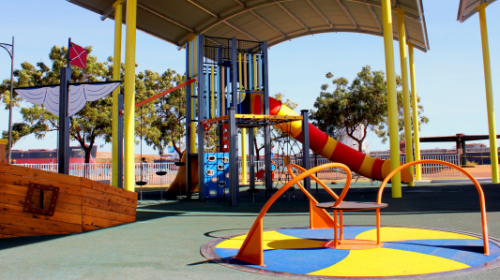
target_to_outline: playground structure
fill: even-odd
[[[297,275],[371,277],[390,276],[425,275],[445,272],[449,275],[468,268],[480,269],[489,267],[491,262],[500,258],[500,249],[498,240],[488,236],[488,229],[484,193],[478,181],[465,170],[458,166],[446,162],[434,160],[420,160],[403,165],[386,176],[379,189],[376,202],[351,202],[343,200],[347,194],[351,181],[349,177],[340,195],[335,194],[320,180],[313,175],[317,172],[329,168],[342,168],[348,175],[352,174],[347,166],[337,163],[330,163],[307,170],[294,164],[288,165],[289,174],[293,179],[276,192],[265,204],[255,221],[248,234],[223,237],[202,246],[202,253],[205,257],[227,266],[241,270],[276,275],[282,273]],[[394,227],[382,227],[380,209],[389,205],[382,203],[382,196],[385,186],[396,173],[410,166],[427,163],[441,164],[461,171],[472,181],[478,191],[480,204],[482,229],[482,257],[476,249],[480,240],[476,234],[435,229]],[[271,206],[284,192],[295,184],[309,199],[309,216],[310,224],[308,228],[290,228],[274,229],[264,232],[263,218]],[[343,225],[343,211],[364,211],[376,210],[376,227]],[[307,177],[315,180],[334,198],[335,202],[318,203],[299,182]],[[443,252],[428,250],[427,246],[436,246],[447,248]],[[327,214],[326,209],[333,210],[333,219]],[[310,257],[314,258],[314,264],[307,261]],[[390,267],[385,264],[387,260],[392,262]],[[302,172],[296,175],[293,169]],[[476,262],[467,261],[475,258]],[[401,250],[408,252],[401,254]],[[304,251],[296,249],[309,249]],[[264,256],[270,260],[265,261]]]
[[[187,56],[187,147],[173,191],[183,191],[189,196],[198,189],[201,200],[229,196],[231,205],[237,205],[239,190],[237,162],[239,142],[237,129],[241,129],[242,155],[244,163],[247,151],[246,128],[252,140],[254,128],[264,128],[266,191],[272,192],[270,127],[275,126],[284,133],[302,143],[304,167],[286,163],[290,180],[272,195],[260,213],[248,234],[223,237],[208,243],[202,249],[203,254],[214,261],[243,270],[264,273],[311,277],[365,277],[434,276],[438,273],[457,273],[498,266],[500,255],[500,240],[488,237],[488,230],[484,194],[478,182],[464,170],[446,162],[418,160],[418,151],[415,162],[407,153],[408,164],[400,165],[396,152],[397,122],[395,118],[395,97],[392,19],[393,10],[397,15],[402,69],[406,69],[406,44],[410,44],[410,65],[414,105],[416,98],[412,54],[414,46],[425,51],[428,47],[420,1],[407,1],[402,6],[392,7],[391,1],[382,0],[380,5],[374,1],[353,2],[368,6],[378,25],[379,35],[384,35],[388,89],[392,162],[367,157],[343,145],[308,123],[308,113],[304,109],[299,116],[279,101],[269,97],[269,90],[267,42],[278,43],[305,33],[282,34],[278,39],[261,40],[232,24],[230,15],[248,12],[265,22],[253,6],[277,5],[296,21],[301,22],[284,1],[262,1],[256,4],[250,1],[235,1],[244,11],[214,13],[196,1],[189,2],[214,17],[218,23],[223,23],[250,38],[223,38],[204,33],[211,28],[192,28],[163,14],[154,13],[166,20],[189,31],[187,35],[176,34],[177,44],[186,48]],[[439,229],[382,226],[380,209],[389,206],[381,201],[386,184],[392,179],[392,197],[401,197],[401,181],[411,183],[413,176],[411,167],[422,163],[443,164],[461,171],[474,183],[479,194],[483,235]],[[26,185],[26,169],[16,169],[0,163],[0,171],[7,175],[4,180],[20,177],[23,182],[21,193],[28,193],[22,206],[41,215],[51,214],[54,209],[50,206],[62,191],[59,197],[74,198],[76,206],[82,209],[81,217],[74,224],[84,223],[82,227],[74,226],[58,230],[55,221],[36,223],[51,226],[43,233],[36,231],[28,235],[78,232],[133,221],[132,216],[111,211],[137,203],[137,194],[82,180],[73,188],[66,186],[65,177],[60,177],[59,187],[49,186]],[[137,6],[151,13],[151,9],[132,0],[127,2],[127,42],[125,115],[125,189],[134,190],[131,168],[133,149],[134,105],[134,85],[135,35]],[[283,228],[264,231],[263,218],[272,204],[295,184],[309,200],[309,228]],[[352,202],[344,201],[352,179],[352,170],[366,177],[382,180],[376,202]],[[339,196],[313,174],[327,168],[341,168],[347,175],[346,185]],[[344,211],[357,211],[376,210],[376,226],[344,226]],[[307,4],[336,32],[360,32],[372,34],[359,25],[343,1],[336,1],[356,28],[348,30],[337,29],[315,2],[307,0]],[[404,22],[406,16],[422,23],[423,44],[419,45],[407,38]],[[402,73],[407,144],[411,144],[409,105],[408,74]],[[311,178],[334,198],[334,202],[320,203],[309,193]],[[309,149],[335,162],[309,169]],[[250,179],[246,173],[247,166],[243,167],[243,182],[249,181],[251,191],[255,191],[253,156],[253,148],[250,144]],[[115,15],[121,33],[122,0],[112,5],[119,15]],[[47,179],[51,174],[32,172],[30,179]],[[212,130],[216,131],[216,144],[210,147],[208,139]],[[17,234],[6,232],[2,224],[1,237],[22,236],[22,232]],[[309,35],[325,31],[302,25]],[[33,189],[40,189],[40,195],[35,195],[38,205],[32,208]],[[101,200],[91,208],[83,200]],[[53,192],[51,199],[47,201],[44,191]],[[485,4],[479,8],[483,20]],[[15,192],[15,186],[3,188]],[[325,209],[333,210],[333,219]],[[272,23],[267,22],[274,29],[280,30]],[[412,11],[418,10],[418,16],[412,15]],[[490,83],[487,95],[492,95]],[[10,223],[20,222],[10,217]],[[100,219],[96,215],[110,215]],[[376,13],[382,14],[382,23]],[[102,221],[116,219],[115,223]],[[213,28],[216,24],[205,21]],[[85,0],[71,0],[78,3]],[[418,168],[415,177],[419,179]]]
[[[126,42],[124,128],[125,133],[124,180],[124,187],[129,190],[134,190],[134,118],[133,110],[135,103],[134,85],[136,32],[137,28],[186,49],[189,53],[186,65],[188,69],[188,79],[198,75],[198,92],[192,86],[187,89],[191,94],[188,106],[192,114],[188,114],[188,157],[197,153],[200,159],[204,153],[195,150],[205,133],[198,130],[198,140],[195,136],[196,132],[195,122],[200,128],[202,122],[218,115],[223,116],[225,110],[211,106],[212,96],[205,92],[212,79],[218,80],[224,74],[217,68],[221,66],[229,70],[231,76],[224,79],[232,79],[230,86],[231,92],[225,93],[236,99],[220,100],[222,104],[233,106],[237,115],[237,105],[243,99],[243,95],[237,93],[238,89],[248,91],[262,91],[262,114],[268,115],[271,108],[267,105],[268,101],[267,58],[265,54],[268,47],[297,37],[328,32],[353,32],[376,35],[384,37],[388,90],[391,155],[390,170],[400,167],[398,145],[395,75],[394,67],[393,38],[395,33],[402,49],[409,45],[410,73],[412,92],[416,92],[413,52],[414,47],[425,52],[429,48],[422,4],[420,0],[406,0],[404,4],[393,6],[389,0],[384,0],[380,2],[344,1],[321,3],[314,1],[244,1],[222,0],[207,7],[197,1],[171,1],[160,5],[153,1],[142,1],[132,0],[126,2],[126,21],[122,2],[94,2],[86,0],[71,0],[72,3],[101,14],[103,19],[115,18],[115,60],[121,62],[121,23],[125,21],[127,25]],[[208,45],[202,38],[234,37],[240,42],[262,42],[267,45],[260,50],[245,47],[229,52],[227,47],[222,55],[225,64],[230,60],[231,66],[214,64],[207,55],[199,55]],[[262,71],[255,76],[258,82],[257,88],[253,88],[247,72],[242,79],[245,88],[240,88],[241,84],[233,83],[239,79],[236,64],[241,52],[242,61],[253,61],[253,54],[260,55],[256,62],[262,65]],[[410,126],[411,121],[409,112],[408,81],[403,82],[406,131]],[[392,180],[393,197],[401,197],[401,176],[397,173]],[[392,19],[394,13],[398,17],[398,31],[393,33]],[[117,158],[119,144],[113,136],[113,158]],[[117,168],[113,168],[113,185],[117,185]],[[212,43],[212,59],[217,55],[216,44]],[[179,17],[179,10],[183,14],[190,13],[192,17]],[[270,153],[269,148],[270,143],[266,143],[265,155]],[[247,174],[243,172],[243,184],[248,181]],[[246,141],[242,140],[242,150],[246,151]],[[191,174],[185,177],[189,186]],[[266,158],[266,166],[270,169],[270,161]],[[200,188],[200,198],[203,198],[203,188]],[[421,179],[417,169],[415,177]],[[400,59],[406,61],[407,57],[402,55]],[[229,157],[235,157],[234,149]],[[414,130],[418,132],[418,127],[414,124]],[[199,179],[203,168],[199,168]],[[114,116],[119,112],[115,107]],[[268,170],[265,177],[270,179]],[[161,25],[151,25],[153,21]],[[186,172],[190,172],[191,168],[187,167]],[[409,75],[402,75],[406,80]],[[410,141],[406,141],[407,145],[411,145]],[[113,132],[118,133],[114,126]],[[263,80],[258,80],[260,74]],[[411,96],[416,99],[416,93]],[[233,139],[227,141],[234,143]]]
[[[400,166],[396,156],[392,162],[370,158],[352,151],[309,124],[306,110],[300,116],[280,102],[269,97],[267,41],[222,38],[200,34],[186,37],[188,80],[198,84],[188,85],[188,149],[179,165],[183,170],[176,179],[178,191],[184,189],[188,196],[198,189],[201,200],[229,196],[231,205],[236,205],[239,192],[237,161],[238,155],[238,129],[241,129],[243,163],[246,156],[246,128],[252,140],[253,129],[260,127],[265,131],[266,191],[271,191],[271,147],[269,131],[273,125],[302,144],[304,167],[286,163],[290,180],[268,200],[248,234],[223,237],[206,244],[202,249],[203,254],[212,260],[243,270],[272,274],[283,273],[308,277],[367,277],[434,276],[438,273],[457,273],[499,266],[500,240],[489,238],[484,194],[478,182],[464,170],[447,163],[435,161],[413,161],[408,155],[408,164]],[[1,237],[79,232],[134,221],[135,217],[129,213],[118,213],[117,209],[136,211],[137,194],[80,179],[79,185],[67,177],[59,177],[58,186],[40,186],[43,182],[27,183],[29,170],[13,168],[0,163],[0,171],[4,175],[3,190],[28,194],[24,205],[16,205],[17,212],[8,207],[3,208]],[[385,186],[392,179],[393,197],[401,197],[400,181],[409,182],[414,178],[409,167],[424,163],[443,164],[461,171],[475,184],[479,195],[483,235],[439,229],[382,226],[380,209],[389,206],[381,202]],[[264,231],[263,218],[269,208],[280,196],[295,185],[309,198],[309,228],[283,228]],[[344,202],[352,177],[351,169],[369,178],[384,179],[375,202]],[[51,214],[58,195],[65,199],[75,199],[73,205],[83,210],[70,227],[57,228],[63,224],[48,218],[32,220],[19,208],[25,207],[39,215]],[[383,0],[381,6],[384,35],[386,50],[389,97],[394,99],[394,61],[387,54],[392,54],[391,2]],[[313,174],[326,168],[340,168],[347,173],[346,185],[339,196]],[[343,211],[376,210],[376,226],[344,226]],[[134,95],[126,94],[126,165],[130,165]],[[309,193],[311,178],[334,198],[334,202],[320,203]],[[4,221],[21,228],[27,221],[49,227],[28,232],[4,231]],[[309,169],[309,149],[331,160],[344,163],[332,163]],[[127,22],[131,26],[131,49],[135,48],[135,0],[128,1]],[[406,50],[405,26],[401,24],[407,12],[397,8],[400,45]],[[243,181],[250,180],[250,190],[255,190],[252,146],[249,179],[243,171]],[[30,180],[48,181],[50,174],[36,171],[29,175]],[[405,97],[405,121],[409,121],[408,87],[407,80],[403,90]],[[206,146],[210,130],[216,130],[216,144],[211,147]],[[134,54],[127,45],[127,68],[134,62]],[[127,92],[133,88],[132,71],[127,71]],[[130,170],[127,171],[125,188],[133,189]],[[217,14],[216,19],[232,27],[226,16]],[[33,190],[39,190],[41,195],[35,195],[37,205],[32,208]],[[394,119],[390,119],[391,125],[391,148],[394,140]],[[307,1],[317,13],[321,13],[313,2]],[[405,51],[402,51],[402,68],[406,63]],[[247,2],[235,1],[246,9]],[[333,210],[333,219],[324,209]],[[49,201],[45,191],[53,193]],[[116,10],[121,5],[120,1],[114,4]],[[5,191],[2,196],[16,195]],[[246,44],[258,47],[239,47]],[[484,4],[480,11],[484,17]]]
[[[239,178],[229,174],[239,174],[238,165],[238,133],[241,138],[242,159],[246,158],[248,147],[250,167],[246,166],[246,160],[242,161],[242,182],[249,180],[250,192],[255,192],[254,145],[247,145],[247,137],[252,144],[254,136],[254,128],[264,128],[265,186],[267,192],[274,191],[272,184],[271,141],[270,126],[273,125],[284,133],[302,143],[302,157],[305,169],[309,168],[309,149],[334,162],[344,163],[352,170],[363,176],[377,180],[382,180],[391,172],[391,161],[372,158],[337,141],[308,122],[308,110],[303,110],[300,116],[280,101],[268,96],[268,61],[267,42],[259,42],[199,35],[186,45],[188,81],[196,78],[196,84],[186,84],[186,155],[183,160],[186,164],[186,169],[178,172],[177,178],[168,191],[172,193],[184,193],[189,196],[198,188],[200,200],[229,196],[231,205],[236,205],[239,191]],[[226,167],[207,167],[206,142],[210,130],[216,130],[216,146],[211,148],[216,152],[210,155],[216,160],[227,159]],[[409,169],[405,169],[401,172],[402,182],[411,183],[413,178]],[[196,178],[193,165],[197,161],[198,175]],[[305,188],[310,191],[310,183],[306,179]],[[249,168],[250,172],[248,179],[246,170]],[[217,191],[218,187],[224,190]]]

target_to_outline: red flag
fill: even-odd
[[[86,67],[87,54],[88,52],[87,50],[77,45],[72,42],[70,42],[70,48],[69,52],[70,64],[85,69]]]

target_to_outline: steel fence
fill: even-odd
[[[174,179],[179,168],[172,162],[166,163],[135,163],[135,181],[145,181],[152,185],[170,184]],[[92,163],[88,164],[82,163],[71,163],[69,173],[73,176],[84,177],[93,180],[111,182],[112,176],[112,163]],[[457,177],[461,176],[461,172],[446,166],[434,164],[422,164],[422,175],[426,177]],[[324,180],[332,180],[345,179],[346,175],[342,169],[336,168],[319,171],[316,175],[317,177]],[[423,155],[421,159],[430,159],[446,161],[459,166],[459,159],[458,155]],[[57,164],[16,164],[19,166],[52,172],[57,172]],[[273,159],[278,167],[274,170],[275,176],[275,180],[279,180],[287,172],[283,159]],[[331,162],[325,158],[313,159],[310,162],[310,168]],[[255,165],[255,173],[265,169],[265,163],[262,159],[258,161],[254,161]],[[302,166],[302,159],[292,159],[290,162]],[[241,161],[238,161],[240,182],[242,178],[242,166]],[[406,156],[401,156],[400,163],[406,163]],[[167,174],[162,176],[156,173],[163,170]],[[251,166],[247,160],[247,167]],[[249,168],[246,173],[249,174]]]
[[[421,167],[422,172],[422,176],[429,177],[458,177],[462,176],[460,171],[443,165],[433,164],[422,164]],[[439,160],[451,163],[460,166],[460,162],[458,154],[450,154],[448,155],[421,155],[421,160]],[[401,164],[406,164],[406,155],[401,155],[400,160]],[[381,159],[388,159],[390,156],[382,156]]]

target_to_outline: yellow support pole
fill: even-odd
[[[421,160],[420,150],[419,131],[418,103],[416,84],[415,68],[414,59],[414,44],[408,44],[409,54],[409,62],[411,86],[412,109],[413,121],[414,146],[415,159],[413,160],[417,161]],[[415,180],[421,180],[421,165],[415,165]]]
[[[393,40],[392,17],[391,4],[391,0],[382,0],[382,15],[384,39],[387,82],[388,114],[389,125],[390,143],[391,169],[394,170],[400,166],[399,149],[398,120],[396,83],[395,74]],[[392,188],[392,198],[398,198],[402,197],[401,182],[401,174],[397,173],[391,180]]]
[[[124,133],[125,151],[124,160],[125,164],[124,173],[124,186],[126,190],[133,191],[135,190],[135,124],[135,64],[136,42],[136,26],[137,0],[128,0],[126,3],[126,40],[125,79],[124,122]]]
[[[211,79],[211,85],[212,83],[211,90],[211,118],[214,118],[215,108],[215,77],[214,66],[211,66],[211,74],[212,72]]]
[[[499,183],[499,171],[497,147],[496,131],[495,118],[493,94],[492,82],[491,73],[491,67],[489,51],[489,47],[487,27],[486,16],[485,8],[487,7],[488,3],[484,3],[477,7],[479,14],[481,32],[482,46],[483,58],[485,79],[485,83],[487,104],[487,108],[489,128],[490,151],[491,159],[492,183]]]
[[[118,103],[119,103],[118,99],[120,92],[120,87],[119,87],[113,91],[112,123],[112,160],[113,158],[112,167],[112,185],[116,187],[118,184],[118,180],[122,180],[122,178],[118,178],[118,169],[122,167],[122,163],[117,161],[120,152],[123,152],[118,150],[118,117],[119,119]],[[122,29],[122,15],[123,11],[122,7],[121,0],[117,0],[113,5],[115,13],[115,25],[114,48],[113,78],[113,80],[120,80],[121,60],[121,51]]]
[[[255,53],[253,56],[253,68],[254,72],[253,77],[254,77],[253,81],[254,81],[253,89],[256,90],[257,90],[258,79],[257,66],[257,57]]]
[[[193,64],[191,76],[192,78],[197,72],[197,50],[196,46],[197,40],[196,38],[190,43],[192,50],[193,48],[193,53],[190,57],[193,62]],[[196,124],[195,122],[191,122],[190,128],[191,132],[191,139],[190,143],[191,147],[190,149],[191,153],[196,153],[197,151],[196,138]],[[196,99],[192,97],[191,102],[191,120],[194,120],[196,109],[197,108],[196,103]],[[197,84],[197,83],[191,85],[191,96],[194,96],[196,91],[195,88]]]
[[[400,56],[401,72],[403,95],[404,126],[405,136],[406,163],[413,162],[412,128],[411,121],[410,101],[408,81],[406,41],[405,24],[404,19],[406,11],[400,9],[396,9],[398,22],[399,42]],[[408,168],[413,178],[414,176],[414,170],[413,166]],[[414,182],[407,184],[410,186],[414,186]]]
[[[246,173],[247,168],[247,164],[246,160],[247,154],[247,147],[246,128],[241,128],[241,135],[242,157],[242,184],[248,184],[247,171]],[[243,90],[243,86],[242,67],[243,69],[242,62],[242,58],[241,53],[238,53],[239,77],[239,82],[240,96],[243,96],[242,92]],[[245,79],[246,81],[246,76]]]
[[[242,149],[242,184],[248,184],[247,167],[247,129],[245,128],[241,128]],[[254,128],[249,128],[252,129]]]
[[[243,71],[244,85],[244,89],[247,90],[251,87],[248,85],[248,81],[247,64],[247,54],[243,55]],[[245,98],[241,97],[241,101],[242,100]],[[242,92],[242,96],[244,96],[243,94]],[[245,94],[246,96],[246,91]]]
[[[242,73],[242,62],[241,53],[238,53],[238,62],[239,78],[239,88],[241,92],[243,90],[243,86],[242,82],[243,84]]]

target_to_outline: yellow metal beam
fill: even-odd
[[[256,90],[257,90],[258,80],[257,63],[257,57],[255,53],[253,56],[253,68],[254,72],[253,77],[254,77],[253,81],[254,81],[253,89]]]
[[[302,116],[288,116],[268,115],[264,115],[244,114],[235,114],[235,118],[238,119],[267,119],[272,120],[276,119],[277,120],[301,120],[303,119]]]
[[[487,107],[489,129],[490,151],[491,161],[492,183],[499,183],[499,171],[497,147],[496,132],[495,118],[494,105],[492,81],[491,72],[491,64],[490,60],[488,36],[486,16],[485,8],[487,7],[488,3],[484,3],[477,7],[479,14],[481,34],[485,80]]]
[[[387,82],[388,111],[390,142],[391,167],[392,171],[400,166],[399,149],[398,120],[396,83],[395,74],[393,40],[392,17],[391,4],[391,0],[382,0],[382,15],[384,39]],[[392,197],[397,198],[402,197],[401,182],[401,174],[397,173],[391,180],[392,188]]]
[[[281,121],[300,121],[303,119],[302,116],[287,116],[269,115],[265,115],[243,114],[235,114],[235,119],[251,119],[260,120]],[[223,116],[211,119],[203,120],[201,121],[201,125],[208,125],[212,123],[215,123],[229,119],[229,115],[224,115],[226,116]]]
[[[125,79],[124,124],[125,153],[124,160],[125,164],[124,173],[124,186],[126,190],[133,191],[135,190],[135,125],[135,65],[136,43],[136,26],[137,0],[128,0],[126,3],[126,42]]]
[[[119,155],[122,151],[118,151],[118,120],[119,116],[118,103],[119,103],[118,99],[120,92],[120,87],[119,87],[113,91],[112,121],[112,185],[116,187],[118,184],[118,180],[122,180],[122,178],[118,178],[118,168],[122,168],[122,163],[117,161]],[[122,14],[123,12],[121,0],[117,0],[113,5],[115,13],[115,17],[114,18],[115,22],[114,45],[113,80],[120,80],[121,60],[121,51],[122,29]]]
[[[197,74],[197,50],[196,46],[197,42],[197,37],[194,37],[193,41],[190,44],[191,47],[193,51],[192,56],[190,52],[190,60],[191,58],[190,65],[192,60],[192,64],[193,65],[191,69],[192,71],[191,76],[193,76]],[[191,136],[190,143],[191,147],[190,148],[191,153],[196,153],[197,151],[196,138],[196,122],[192,121],[190,125]],[[191,100],[191,120],[195,120],[194,119],[195,117],[196,107],[196,99],[191,97],[187,97],[192,99]],[[191,96],[194,96],[196,92],[196,85],[192,85],[191,88]]]
[[[247,158],[247,145],[246,132],[246,128],[241,128],[241,135],[242,157],[242,184],[248,184],[248,180],[246,171],[247,169],[246,156]],[[243,98],[243,78],[242,74],[243,70],[243,67],[246,69],[246,63],[244,67],[242,64],[242,54],[238,52],[239,85],[240,92],[239,93],[239,98]],[[246,75],[244,79],[246,82]],[[245,85],[246,87],[246,83],[245,81]],[[245,57],[246,58],[246,54]]]
[[[397,9],[398,30],[399,34],[400,63],[401,65],[401,74],[403,94],[404,127],[405,135],[406,161],[408,163],[413,161],[412,129],[411,120],[410,101],[408,81],[406,41],[406,37],[404,17],[406,12],[400,9]],[[414,176],[414,169],[412,165],[409,170],[413,178]],[[413,181],[407,185],[411,186],[415,186]]]
[[[412,105],[413,125],[414,143],[415,161],[421,160],[420,152],[419,129],[418,103],[417,91],[416,86],[416,80],[414,58],[414,44],[408,44],[409,54],[409,66],[410,70],[411,90]],[[415,180],[421,180],[421,165],[415,165]]]
[[[215,75],[214,66],[211,66],[211,118],[214,118],[215,114]]]
[[[245,128],[241,128],[242,150],[242,184],[248,184],[247,167],[247,129]],[[249,128],[252,129],[254,128]]]

